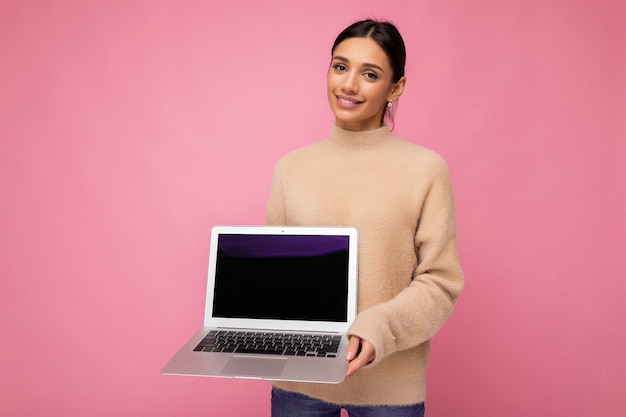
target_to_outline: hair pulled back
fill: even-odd
[[[386,55],[392,70],[392,82],[396,83],[405,75],[406,51],[405,45],[402,37],[397,28],[390,22],[367,19],[366,20],[358,21],[349,26],[340,33],[335,40],[331,50],[331,55],[333,54],[337,46],[346,39],[355,38],[369,38],[375,41],[379,45]],[[392,108],[385,106],[382,117],[381,125],[386,118],[391,129],[393,129],[396,106]]]
[[[398,82],[404,75],[404,71],[406,59],[406,51],[404,41],[397,28],[390,22],[367,19],[353,23],[341,32],[337,37],[330,52],[333,53],[338,45],[343,41],[350,38],[371,38],[378,44],[385,53],[388,59],[393,72],[392,82]]]

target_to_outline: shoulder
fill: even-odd
[[[292,150],[288,152],[281,157],[281,160],[288,160],[301,158],[306,157],[313,153],[319,152],[323,139],[318,141],[314,142]]]
[[[444,158],[438,153],[431,149],[414,143],[394,136],[396,158],[407,163],[407,164],[416,168],[423,172],[425,171],[434,176],[440,176],[438,175],[448,176],[448,166]]]
[[[307,163],[315,159],[315,158],[321,151],[322,146],[320,141],[318,141],[290,151],[278,158],[276,165],[276,170],[280,170],[291,169]]]

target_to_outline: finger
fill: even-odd
[[[362,367],[374,360],[375,356],[375,350],[372,344],[364,340],[361,345],[361,352],[348,364],[348,368],[346,373],[346,377],[350,377],[355,373]]]
[[[361,339],[357,336],[352,335],[354,336],[350,336],[350,337],[346,354],[346,360],[351,361],[358,356],[358,354],[361,344]]]

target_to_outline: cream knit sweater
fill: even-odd
[[[266,212],[266,223],[277,225],[336,225],[355,226],[359,234],[358,289],[358,315],[348,332],[371,342],[376,350],[376,359],[341,384],[322,384],[279,382],[273,384],[279,388],[299,392],[337,404],[411,404],[424,401],[426,394],[426,375],[431,339],[446,321],[463,286],[463,278],[457,254],[454,198],[447,167],[442,158],[432,151],[397,138],[385,127],[370,131],[352,132],[334,126],[331,135],[327,138],[287,154],[277,162]]]

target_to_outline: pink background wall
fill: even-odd
[[[333,120],[325,99],[325,75],[332,41],[340,29],[357,19],[372,16],[394,20],[405,37],[408,50],[408,84],[398,110],[395,134],[440,152],[449,162],[457,197],[460,251],[468,283],[453,317],[434,341],[427,407],[429,416],[624,416],[626,329],[624,246],[626,235],[626,6],[621,0],[331,1],[4,1],[0,2],[0,378],[1,416],[269,416],[269,384],[264,382],[164,376],[158,370],[201,323],[210,226],[222,223],[262,223],[273,166],[280,154],[327,135]]]

